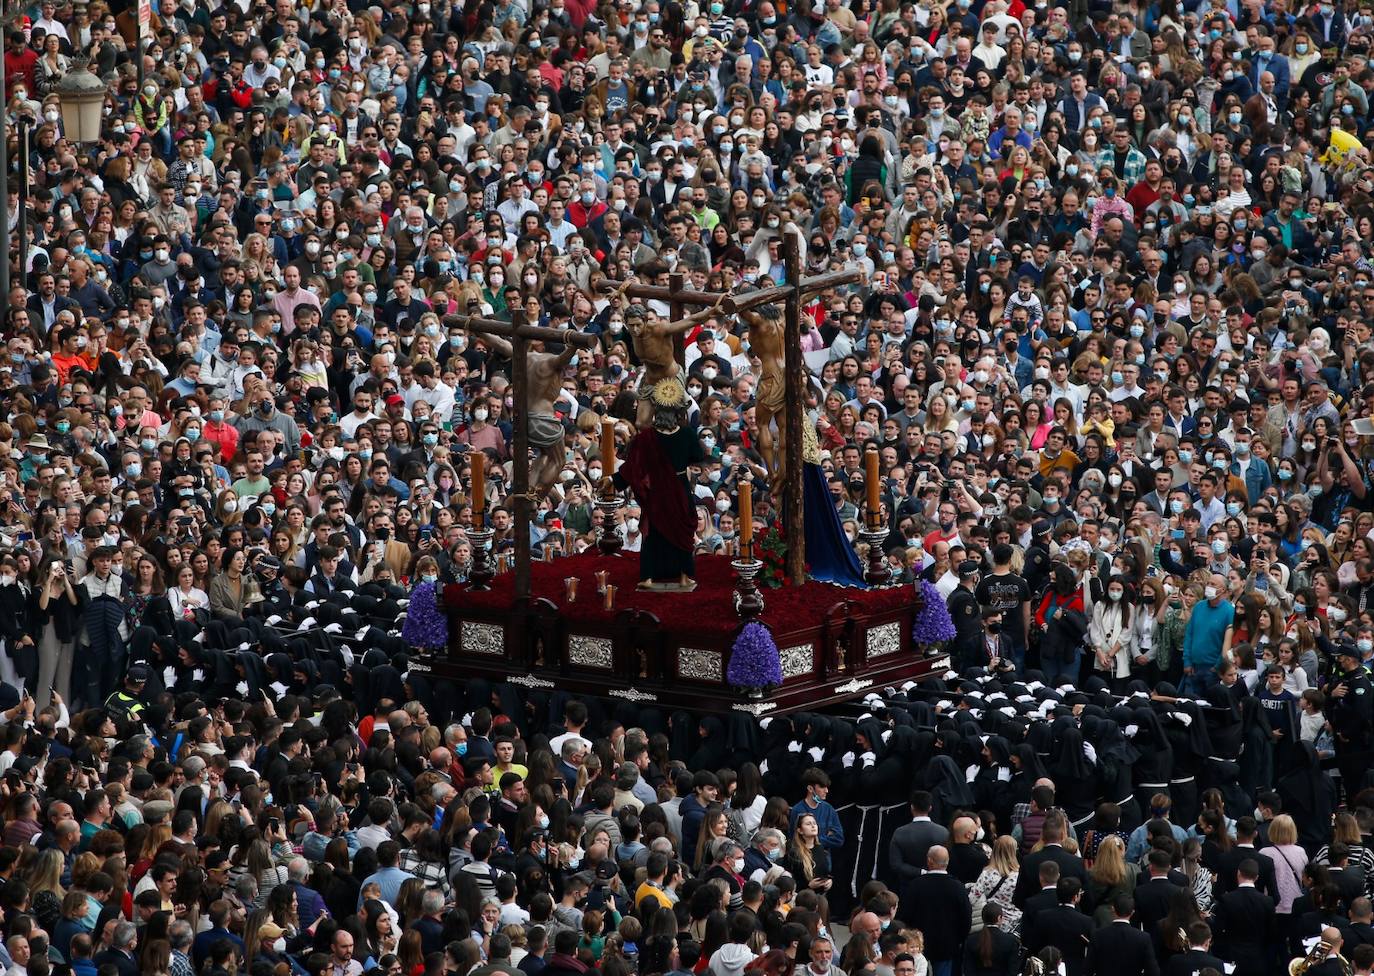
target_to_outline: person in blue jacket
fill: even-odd
[[[811,813],[816,819],[820,832],[819,839],[821,844],[829,850],[836,850],[844,845],[845,835],[836,810],[825,799],[830,787],[829,777],[823,770],[812,768],[803,773],[802,781],[807,791],[805,797],[792,808],[790,815],[790,823],[793,830],[799,817],[805,813]]]

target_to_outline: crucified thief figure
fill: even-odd
[[[685,386],[686,372],[676,359],[676,337],[690,331],[696,324],[714,316],[719,308],[720,302],[716,305],[675,322],[664,321],[640,304],[631,305],[626,311],[626,324],[631,337],[635,353],[645,370],[637,390],[636,427],[643,431],[653,426],[655,409],[654,391],[662,383],[675,385],[674,394],[661,396],[659,402],[675,402],[686,399]]]
[[[537,506],[557,481],[566,462],[564,426],[554,412],[554,405],[562,393],[563,374],[578,349],[568,342],[560,354],[544,352],[540,341],[527,339],[531,346],[527,354],[528,390],[515,391],[517,405],[525,411],[529,446],[538,453],[537,463],[531,473],[531,499]],[[515,353],[513,345],[508,339],[484,332],[476,326],[471,327],[490,348],[507,359],[512,359]]]
[[[785,468],[786,424],[784,415],[785,384],[784,320],[779,307],[774,303],[741,312],[739,316],[748,326],[749,351],[760,359],[761,373],[755,392],[755,415],[759,438],[759,448],[769,475],[770,484],[781,485]],[[774,419],[777,423],[775,436],[772,426]]]

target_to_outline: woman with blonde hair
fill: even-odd
[[[48,931],[52,931],[61,917],[61,907],[66,891],[60,884],[64,861],[61,851],[53,847],[39,853],[27,870],[26,879],[29,888],[32,912]]]
[[[1001,927],[1010,934],[1017,935],[1022,919],[1022,911],[1013,904],[1012,899],[1019,873],[1017,842],[1011,835],[1003,835],[994,842],[990,860],[978,877],[969,887],[969,898],[973,906],[996,904],[1003,911]]]
[[[240,261],[245,265],[252,265],[256,271],[258,280],[277,279],[278,275],[278,269],[277,264],[267,243],[267,238],[261,233],[250,233],[244,239]]]
[[[1345,844],[1350,851],[1349,862],[1350,866],[1358,866],[1368,876],[1374,873],[1374,854],[1365,843],[1357,818],[1352,813],[1343,811],[1334,815],[1331,844]],[[1330,843],[1320,847],[1312,859],[1314,863],[1329,864]]]
[[[942,433],[949,431],[957,433],[958,429],[958,423],[950,406],[949,400],[942,394],[931,398],[922,427],[924,433]]]
[[[1109,834],[1097,846],[1096,857],[1089,873],[1087,889],[1091,904],[1098,906],[1094,914],[1095,923],[1099,927],[1110,923],[1112,919],[1111,907],[1118,895],[1134,892],[1139,870],[1138,864],[1126,861],[1126,846],[1118,834]]]
[[[1286,814],[1281,814],[1269,823],[1268,837],[1270,844],[1259,851],[1259,855],[1269,858],[1273,865],[1274,874],[1278,890],[1276,915],[1292,916],[1294,901],[1304,894],[1303,873],[1308,861],[1307,853],[1298,843],[1298,829],[1292,817]]]

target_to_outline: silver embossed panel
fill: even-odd
[[[781,670],[784,679],[809,674],[813,668],[814,648],[813,644],[803,644],[783,649],[780,653]]]
[[[504,655],[504,629],[503,625],[464,621],[461,630],[461,645],[463,650],[468,653],[497,656]]]
[[[613,665],[612,643],[610,639],[583,635],[570,635],[568,639],[569,657],[570,663],[579,666],[610,670]]]
[[[893,622],[868,628],[866,638],[866,658],[870,659],[897,652],[901,647],[901,630],[899,622]]]
[[[680,677],[701,681],[718,682],[722,681],[722,656],[719,651],[697,648],[681,647],[678,652],[678,672]]]

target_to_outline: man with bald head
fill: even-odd
[[[881,921],[877,915],[870,911],[864,911],[855,916],[850,927],[851,937],[866,938],[874,948],[875,953],[877,953],[878,940],[882,930]]]
[[[971,927],[971,906],[963,883],[949,873],[950,856],[947,847],[934,844],[927,853],[925,873],[908,881],[901,890],[898,917],[908,927],[919,929],[925,936],[925,954],[931,966],[933,976],[951,976]]]
[[[1180,692],[1184,697],[1203,698],[1208,689],[1219,681],[1217,666],[1230,648],[1234,633],[1234,606],[1226,598],[1226,579],[1218,574],[1208,577],[1204,592],[1204,600],[1196,604],[1185,631],[1183,650],[1184,678]]]
[[[979,840],[978,835],[980,828],[979,822],[970,816],[962,816],[955,819],[951,827],[950,846],[950,873],[964,883],[968,884],[976,881],[989,860],[989,851]]]

